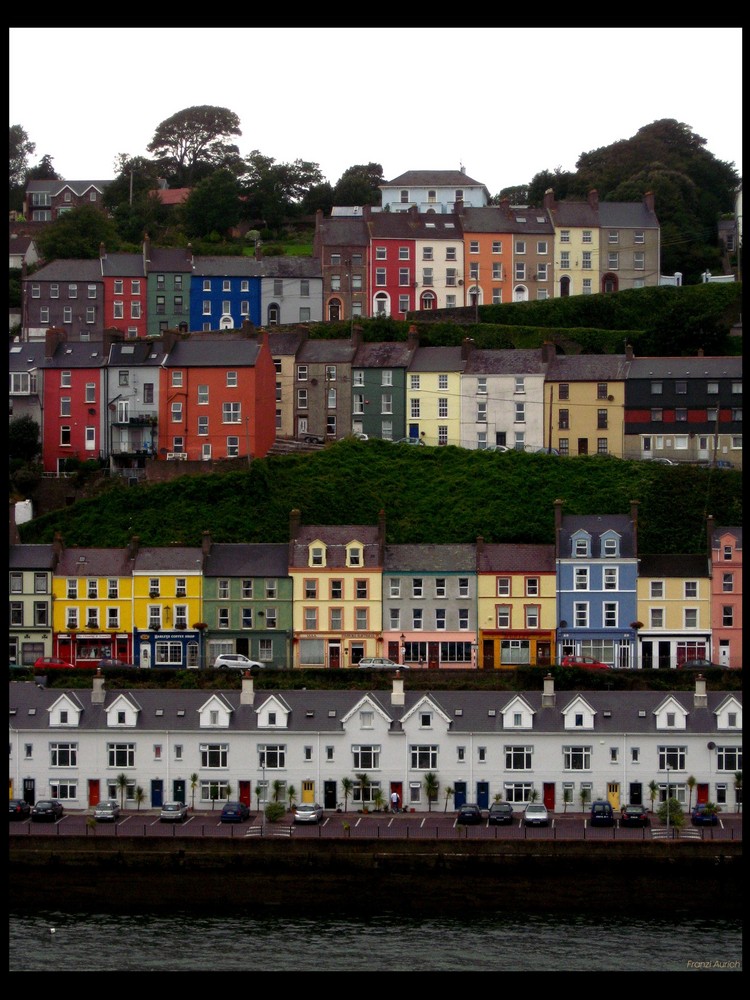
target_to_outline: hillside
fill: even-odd
[[[706,553],[706,515],[714,515],[717,524],[742,524],[742,483],[741,472],[620,460],[606,455],[563,458],[543,454],[495,453],[457,448],[412,448],[378,440],[361,442],[346,438],[314,454],[268,457],[236,472],[181,477],[167,484],[132,487],[106,481],[102,495],[50,513],[19,527],[22,543],[49,543],[58,531],[68,546],[123,546],[136,534],[143,545],[198,544],[205,529],[215,542],[288,542],[289,511],[298,507],[306,524],[375,524],[380,510],[385,511],[387,543],[473,543],[479,535],[489,542],[553,543],[553,500],[563,498],[565,514],[628,513],[631,500],[639,500],[639,550],[643,553]]]

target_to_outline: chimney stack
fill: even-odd
[[[542,708],[555,708],[556,698],[554,686],[554,679],[552,674],[548,673],[543,680]]]
[[[707,707],[707,685],[705,677],[701,674],[697,675],[695,684],[694,703],[694,708]]]
[[[715,528],[715,517],[712,515],[707,515],[707,531],[708,553],[709,563],[712,563],[713,554],[713,539]]]
[[[130,559],[134,560],[138,554],[140,542],[140,536],[136,535],[132,535],[128,547],[128,554]]]
[[[393,687],[391,697],[391,705],[395,707],[402,707],[405,705],[404,682],[400,670],[396,674],[393,680]]]
[[[633,557],[637,556],[638,552],[638,513],[639,501],[635,500],[631,500],[630,505],[630,511],[633,528]]]
[[[599,201],[598,192],[596,189],[592,189],[589,193],[588,198],[588,202],[591,208],[597,210],[599,205]]]
[[[254,705],[254,684],[253,679],[249,671],[244,671],[242,679],[240,701],[240,705]]]
[[[555,552],[556,558],[561,558],[560,547],[560,534],[562,526],[562,508],[564,501],[560,499],[556,499],[554,502],[554,516],[555,538]]]
[[[102,673],[101,668],[97,668],[96,674],[93,678],[93,687],[91,700],[92,704],[104,704],[105,699],[104,680]]]

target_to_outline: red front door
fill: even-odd
[[[550,811],[554,811],[555,807],[555,786],[554,782],[545,782],[543,785],[543,802],[546,808]]]

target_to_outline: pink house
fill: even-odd
[[[708,534],[711,557],[712,585],[711,613],[712,621],[712,661],[726,668],[742,668],[742,527],[715,526],[714,518],[708,517]]]

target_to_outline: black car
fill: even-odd
[[[647,809],[642,805],[631,805],[633,804],[622,807],[620,821],[620,825],[624,827],[644,827],[650,825],[650,820]]]
[[[514,820],[514,816],[512,804],[507,802],[495,802],[490,805],[488,816],[488,825],[507,825],[512,824]]]
[[[31,821],[40,821],[55,822],[62,817],[64,813],[64,809],[62,805],[59,801],[53,799],[51,800],[39,800],[31,809]]]
[[[465,825],[476,825],[482,823],[483,819],[482,813],[477,804],[465,804],[459,807],[456,820],[456,824]]]
[[[220,820],[222,823],[233,822],[243,822],[249,818],[250,812],[249,808],[246,804],[236,801],[225,803],[221,813]]]
[[[721,669],[720,665],[712,663],[711,661],[705,658],[693,658],[685,660],[679,664],[679,669],[688,670],[698,670]]]
[[[29,817],[31,807],[25,800],[19,799],[9,799],[9,821],[20,820],[24,820]]]
[[[590,823],[592,827],[600,826],[609,827],[614,826],[614,816],[611,804],[607,801],[602,800],[592,803],[590,818]]]

